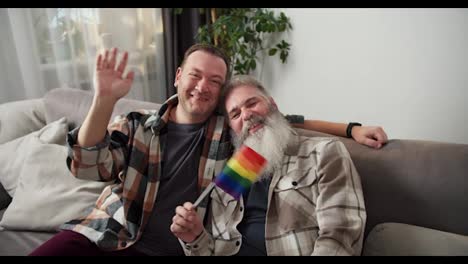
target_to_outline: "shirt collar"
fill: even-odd
[[[175,94],[165,101],[158,111],[153,114],[146,120],[144,124],[144,129],[149,129],[150,127],[153,132],[154,133],[162,128],[168,122],[169,118],[169,114],[172,108],[176,106],[178,103],[178,94]]]

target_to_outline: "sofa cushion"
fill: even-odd
[[[39,130],[26,135],[6,143],[0,145],[0,182],[11,197],[14,197],[17,183],[21,169],[23,166],[31,148],[38,144],[42,144],[39,138],[48,143],[65,144],[65,137],[55,137],[62,135],[68,131],[66,119],[61,119],[46,126]]]
[[[18,101],[6,103],[0,105],[0,144],[5,143],[28,134],[41,128],[45,125],[44,103],[42,99],[31,99],[29,100]]]
[[[26,256],[39,246],[52,237],[56,232],[43,232],[25,231],[17,232],[19,231],[0,230],[0,256]],[[0,210],[0,220],[3,214],[5,210]]]
[[[397,223],[385,223],[375,226],[369,234],[364,244],[363,255],[372,256],[393,256],[400,255],[413,256],[418,255],[422,256],[437,255],[453,256],[462,255],[468,255],[468,236],[464,236],[452,233],[444,232],[437,230],[412,225]]]
[[[11,203],[6,210],[0,222],[0,226],[6,229],[13,230],[52,231],[58,230],[59,226],[67,221],[85,216],[88,210],[92,207],[105,186],[110,183],[79,180],[71,175],[66,165],[67,149],[64,145],[54,144],[64,142],[67,131],[66,119],[63,118],[46,126],[42,132],[33,137],[32,143],[25,153],[25,159],[21,168],[15,193]]]

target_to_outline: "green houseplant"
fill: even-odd
[[[213,44],[222,49],[231,59],[231,68],[234,74],[247,74],[256,69],[258,60],[266,53],[270,56],[278,56],[282,63],[285,63],[289,54],[291,44],[283,39],[277,40],[281,35],[292,28],[289,18],[282,12],[276,15],[273,11],[263,8],[210,8],[212,23],[200,27],[196,37],[198,42]],[[200,9],[200,12],[205,12],[206,9]],[[181,13],[182,8],[175,11]]]

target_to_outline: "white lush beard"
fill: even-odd
[[[246,123],[241,134],[237,137],[231,130],[233,145],[235,146],[236,150],[243,144],[250,147],[264,157],[268,163],[261,177],[257,178],[260,180],[265,177],[270,177],[275,170],[281,166],[284,152],[293,133],[293,131],[286,119],[276,110],[272,110],[272,112],[264,119],[258,116],[253,117],[250,122]],[[258,123],[263,123],[264,126],[251,135],[249,133],[249,128]]]

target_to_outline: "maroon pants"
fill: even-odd
[[[117,251],[106,251],[102,250],[95,244],[91,242],[88,238],[81,234],[70,230],[63,230],[40,246],[31,253],[30,256],[143,256],[146,255],[130,247],[126,249]]]

